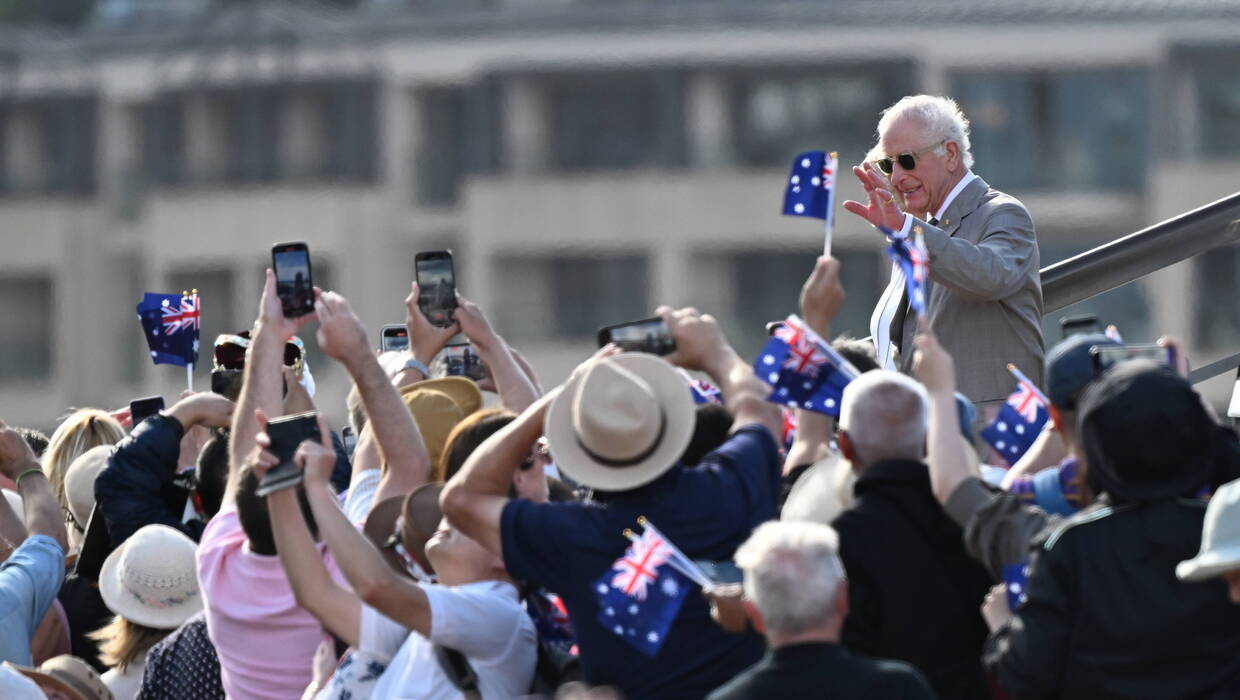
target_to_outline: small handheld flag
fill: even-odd
[[[810,151],[799,155],[794,159],[785,193],[783,215],[819,218],[824,220],[824,255],[830,255],[833,224],[835,174],[838,169],[838,156],[836,152]]]
[[[795,315],[791,315],[773,334],[767,344],[759,353],[754,367],[756,375],[774,388],[767,400],[785,406],[804,409],[835,416],[839,416],[839,405],[844,387],[860,374],[855,367],[835,351]]]
[[[926,284],[928,277],[928,254],[921,231],[916,229],[912,237],[902,236],[895,234],[889,236],[889,245],[885,252],[900,266],[906,285],[906,292],[910,307],[919,315],[924,315],[926,310]]]
[[[1009,370],[1017,377],[1018,386],[1001,407],[994,423],[981,430],[981,435],[1009,464],[1013,464],[1025,454],[1040,434],[1048,419],[1048,401],[1039,389],[1013,365],[1008,365]]]
[[[653,657],[657,655],[689,591],[691,580],[670,562],[679,553],[653,528],[647,527],[640,537],[635,536],[624,554],[594,583],[595,597],[599,607],[598,622],[646,655]]]
[[[710,403],[718,404],[722,402],[721,392],[718,388],[703,380],[694,378],[682,370],[681,373],[686,379],[689,385],[691,395],[694,401],[695,405],[702,405]]]
[[[1015,613],[1027,599],[1027,593],[1028,561],[1023,561],[1018,563],[1005,565],[1002,572],[1010,611]]]
[[[191,367],[196,363],[199,346],[200,322],[200,308],[197,294],[160,294],[147,292],[136,308],[154,363]]]

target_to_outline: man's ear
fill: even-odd
[[[855,448],[847,431],[839,428],[837,436],[837,443],[841,453],[847,461],[854,464],[857,462]]]
[[[946,158],[949,171],[954,173],[961,169],[963,161],[960,146],[955,140],[948,140],[944,145],[946,152]]]
[[[756,632],[761,635],[765,635],[765,627],[760,613],[752,601],[746,597],[742,597],[741,601],[747,615]]]

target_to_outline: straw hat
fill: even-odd
[[[437,529],[442,516],[439,504],[439,496],[444,484],[440,482],[431,482],[420,486],[405,497],[394,497],[386,499],[373,507],[365,522],[364,534],[379,548],[385,559],[393,569],[401,573],[410,574],[400,555],[390,545],[390,540],[395,534],[408,555],[427,573],[433,573],[433,568],[425,554],[425,544]],[[400,532],[396,533],[397,521],[401,523]]]
[[[1199,581],[1217,576],[1231,570],[1240,570],[1240,480],[1235,480],[1219,488],[1208,504],[1204,521],[1201,549],[1195,558],[1178,563],[1175,574],[1184,581]]]
[[[562,392],[551,405],[545,421],[545,433],[559,469],[581,484],[605,491],[631,490],[654,480],[673,466],[686,448],[693,434],[696,418],[692,396],[685,389],[683,377],[665,360],[650,354],[630,353],[597,360],[569,379]]]
[[[135,623],[158,629],[174,629],[201,609],[203,605],[196,576],[196,546],[186,535],[170,527],[162,525],[147,525],[136,532],[107,557],[100,571],[99,584],[103,600],[113,612]]]
[[[75,520],[85,529],[95,504],[94,484],[97,477],[104,468],[114,449],[114,445],[99,445],[88,450],[80,455],[71,463],[66,472],[64,481],[65,493],[69,508]]]
[[[4,666],[22,674],[41,687],[49,686],[61,693],[76,700],[115,700],[113,693],[109,690],[100,677],[89,665],[79,658],[71,655],[61,655],[47,660],[36,669],[17,666],[5,661]],[[6,692],[3,696],[6,700],[11,696]]]
[[[400,390],[402,399],[414,417],[426,447],[432,465],[437,464],[451,430],[463,419],[479,409],[483,403],[481,393],[474,382],[461,377],[447,377],[418,382]]]

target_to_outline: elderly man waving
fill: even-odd
[[[868,204],[846,201],[843,207],[873,224],[906,233],[921,231],[930,257],[926,321],[956,361],[961,391],[987,410],[981,418],[990,418],[1015,385],[1005,366],[1012,362],[1036,383],[1041,384],[1044,360],[1039,255],[1033,224],[1027,209],[1017,199],[993,189],[972,171],[968,122],[953,99],[920,95],[903,98],[884,112],[878,124],[879,141],[864,165],[853,168],[868,197]],[[871,330],[882,366],[909,371],[917,320],[910,312],[899,268],[893,266],[893,277],[872,315]]]

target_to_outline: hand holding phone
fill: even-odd
[[[298,447],[306,440],[321,442],[322,438],[316,410],[282,417],[268,421],[266,431],[271,443],[267,449],[278,460],[278,464],[267,472],[260,481],[256,494],[262,496],[300,484],[304,477],[302,470],[294,464],[293,459]]]
[[[448,250],[419,252],[415,257],[415,277],[419,290],[418,307],[431,324],[443,328],[451,326],[453,322],[453,312],[457,306],[455,277],[452,253]]]
[[[134,429],[144,420],[149,417],[158,413],[165,408],[165,403],[163,397],[158,395],[135,399],[130,402],[130,410],[132,425]]]
[[[676,350],[676,344],[667,325],[662,318],[657,317],[603,327],[598,332],[598,343],[600,348],[612,342],[627,352],[643,352],[662,356],[670,354]]]
[[[294,318],[310,314],[314,309],[314,293],[310,259],[307,245],[303,242],[287,242],[276,244],[272,249],[273,270],[275,274],[277,291],[286,318]]]

